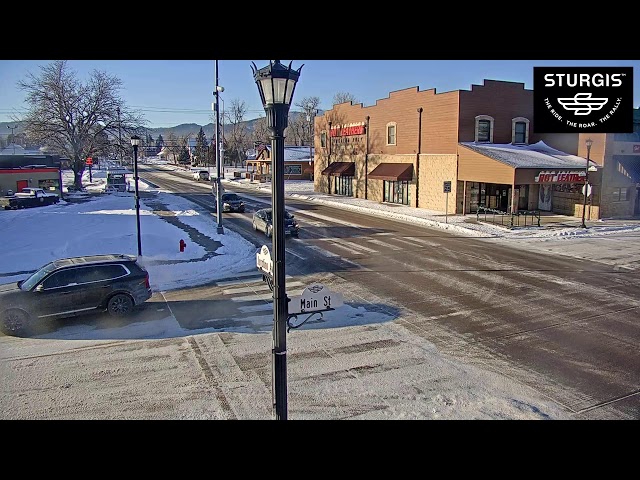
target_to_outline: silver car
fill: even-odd
[[[272,216],[272,208],[266,208],[256,211],[253,215],[252,223],[254,230],[263,232],[267,237],[271,237],[273,233]],[[299,225],[292,214],[285,210],[285,217],[284,221],[285,225],[285,235],[289,235],[293,237],[299,237]]]

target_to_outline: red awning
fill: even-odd
[[[355,162],[333,162],[321,172],[323,175],[336,176],[340,177],[342,176],[349,177],[353,177],[355,173]]]
[[[413,177],[413,164],[409,163],[381,163],[371,172],[368,175],[368,179],[374,179],[394,181],[411,181]]]

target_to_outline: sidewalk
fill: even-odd
[[[531,225],[531,216],[527,220],[528,226],[509,228],[510,218],[506,216],[504,226],[483,221],[484,214],[446,215],[441,212],[406,206],[378,202],[359,198],[338,196],[313,191],[313,181],[285,181],[285,194],[290,197],[304,199],[309,201],[337,206],[341,208],[400,220],[443,229],[470,236],[516,238],[524,234],[545,237],[551,236],[582,235],[591,236],[629,231],[640,232],[640,218],[591,220],[585,221],[587,229],[581,228],[582,218],[541,211],[540,227]],[[246,179],[224,178],[220,180],[227,189],[239,188],[245,190],[271,191],[271,183],[256,183]]]

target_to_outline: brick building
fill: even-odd
[[[328,193],[352,196],[382,202],[396,203],[448,213],[473,213],[481,206],[507,212],[522,210],[541,210],[581,217],[584,201],[582,190],[586,174],[591,186],[587,219],[640,215],[637,186],[640,182],[640,152],[636,153],[639,133],[626,135],[606,134],[533,134],[533,91],[525,89],[523,83],[485,80],[482,85],[472,85],[471,89],[436,93],[435,89],[421,91],[416,87],[393,92],[370,107],[349,103],[336,105],[315,118],[314,190]],[[588,135],[593,140],[588,174],[585,141]]]

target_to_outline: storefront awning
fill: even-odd
[[[394,181],[411,181],[413,177],[413,164],[409,163],[380,163],[373,171],[368,174],[368,179],[374,179]]]
[[[353,177],[355,174],[355,162],[333,162],[321,172],[323,175],[336,176],[340,177],[342,176],[349,177]]]

